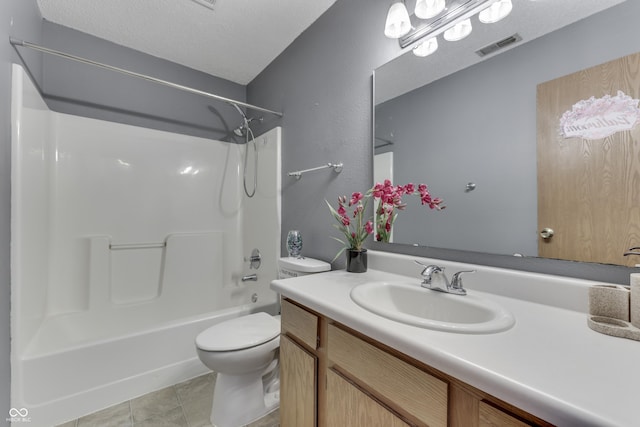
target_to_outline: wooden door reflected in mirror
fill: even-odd
[[[542,257],[632,266],[640,262],[637,257],[624,257],[624,253],[629,247],[640,246],[640,126],[633,115],[637,110],[640,93],[640,54],[634,54],[538,85],[537,92],[538,228],[540,234],[546,227],[554,230],[551,237],[539,237],[539,253]],[[631,130],[617,130],[610,135],[598,138],[607,128],[626,127]],[[573,124],[565,122],[565,127],[560,126],[563,115],[577,120]],[[567,129],[583,134],[571,137]]]

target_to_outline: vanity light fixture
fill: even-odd
[[[472,31],[472,25],[470,19],[467,19],[460,22],[449,28],[444,32],[443,36],[445,40],[450,41],[458,41],[463,39],[469,35]]]
[[[405,48],[423,39],[430,39],[444,33],[444,38],[449,41],[463,40],[472,30],[471,17],[478,14],[483,16],[479,19],[484,23],[491,23],[499,21],[509,14],[512,8],[512,0],[447,0],[444,8],[433,17],[421,23],[418,18],[426,15],[427,8],[439,6],[440,2],[444,4],[446,0],[418,0],[416,5],[414,25],[414,30],[399,37],[400,48]],[[426,47],[421,48],[416,46],[414,53],[418,56]],[[399,2],[393,4],[392,9]],[[391,16],[391,8],[388,15]],[[411,22],[407,25],[411,27]],[[404,4],[401,5],[405,10]],[[433,48],[433,42],[430,47]]]
[[[423,19],[427,19],[435,17],[443,11],[445,7],[445,0],[417,0],[414,12],[417,18]]]
[[[419,42],[414,46],[413,51],[414,55],[421,57],[425,57],[435,52],[438,48],[438,42],[436,37],[432,37],[428,39]]]
[[[386,37],[397,39],[409,33],[412,28],[409,15],[403,0],[398,0],[393,3],[388,11],[384,33]]]
[[[511,11],[513,6],[511,0],[500,0],[497,1],[487,8],[481,11],[478,15],[480,22],[487,24],[491,23],[495,23],[501,20],[508,15]]]

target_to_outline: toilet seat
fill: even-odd
[[[206,351],[231,351],[254,347],[274,339],[280,334],[280,323],[272,316],[263,312],[259,312],[218,323],[202,332],[196,337],[196,346],[200,349]]]

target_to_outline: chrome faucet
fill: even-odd
[[[421,286],[431,290],[459,295],[466,295],[466,289],[464,289],[462,279],[462,274],[475,272],[475,270],[471,270],[459,271],[452,276],[451,282],[448,280],[444,272],[445,268],[435,265],[426,265],[417,261],[413,261],[424,268],[421,273],[422,281]]]
[[[246,275],[241,278],[242,283],[243,282],[248,281],[258,281],[257,274],[249,274],[251,275]]]

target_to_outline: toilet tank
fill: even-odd
[[[279,259],[278,278],[280,279],[296,277],[327,271],[331,269],[330,263],[315,259],[306,257],[295,258],[297,257],[284,257]]]

